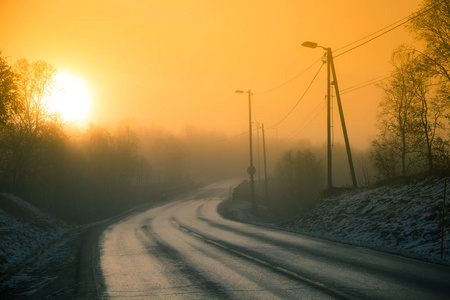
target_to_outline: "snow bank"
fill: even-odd
[[[368,247],[387,252],[394,253],[423,260],[442,263],[450,265],[450,218],[446,210],[444,249],[444,259],[440,260],[441,239],[442,209],[444,194],[444,179],[434,178],[427,178],[412,182],[385,186],[369,189],[350,190],[319,200],[316,207],[303,217],[299,217],[282,224],[267,224],[281,229],[310,235],[355,245]],[[262,225],[261,221],[250,214],[250,205],[246,203],[236,203],[227,207],[228,215],[234,219]],[[450,179],[447,185],[446,208],[450,200],[448,194]]]
[[[20,265],[28,259],[34,257],[41,251],[49,247],[68,233],[70,228],[64,223],[53,218],[27,202],[13,195],[7,194],[0,194],[1,199],[0,214],[0,276],[1,282],[0,290],[6,282],[6,278],[17,272]]]

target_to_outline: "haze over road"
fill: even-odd
[[[226,181],[197,190],[184,198],[130,217],[107,228],[101,236],[100,245],[100,262],[106,289],[101,297],[107,298],[160,299],[363,299],[447,299],[450,292],[450,268],[365,249],[273,229],[245,224],[223,219],[216,211],[217,205],[228,196],[229,189],[238,182]]]

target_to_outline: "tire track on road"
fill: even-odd
[[[143,238],[136,235],[147,250],[148,254],[159,259],[165,268],[165,272],[167,275],[180,274],[191,285],[180,286],[180,289],[194,287],[202,296],[206,296],[210,299],[230,299],[226,289],[216,282],[209,279],[200,273],[197,269],[190,265],[177,249],[166,242],[154,231],[151,225],[147,224],[143,224],[140,228],[141,230],[149,240],[148,241]],[[172,276],[166,276],[169,278]]]
[[[187,233],[208,243],[225,250],[230,252],[236,255],[264,266],[276,272],[288,277],[293,278],[309,285],[315,288],[320,290],[336,299],[356,299],[356,298],[329,285],[316,280],[312,279],[283,267],[275,265],[265,260],[256,257],[252,255],[236,249],[230,245],[226,243],[213,240],[203,235],[196,232],[191,229],[181,225],[173,217],[171,221],[174,226]]]
[[[328,252],[304,246],[281,240],[277,240],[276,244],[286,249],[289,249],[312,259],[316,259],[320,257],[320,263],[328,263],[331,265],[338,265],[343,268],[357,272],[361,274],[367,273],[376,274],[380,278],[384,278],[388,282],[391,280],[399,280],[409,285],[421,284],[431,291],[441,288],[441,284],[435,282],[435,281],[419,278],[412,273],[406,275],[398,270],[391,268],[386,268],[386,265],[381,265],[371,261],[358,261],[357,257],[351,260],[348,258],[333,252]],[[272,239],[257,233],[253,233],[245,230],[224,224],[219,223],[213,220],[207,218],[203,215],[202,211],[204,204],[202,204],[196,209],[197,219],[198,219],[212,227],[229,232],[233,232],[241,235],[246,236],[267,244],[271,244],[273,241]],[[397,260],[409,259],[407,258],[399,257],[392,254],[392,259]],[[333,243],[337,243],[341,245],[348,246],[347,244],[331,241]],[[258,226],[267,230],[274,230],[271,228],[267,228],[260,226]],[[316,239],[316,238],[308,236],[308,238]]]

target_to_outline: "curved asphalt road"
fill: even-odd
[[[105,286],[101,298],[140,299],[450,299],[450,268],[409,259],[366,249],[287,232],[240,223],[224,219],[217,214],[216,207],[229,193],[229,188],[236,182],[222,182],[199,190],[185,199],[167,204],[130,217],[107,228],[100,238],[100,263]]]

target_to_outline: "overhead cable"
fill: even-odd
[[[285,82],[275,87],[265,91],[260,92],[256,92],[253,94],[257,95],[271,92],[280,88],[286,85],[294,80],[305,73],[307,71],[312,68],[315,64],[321,60],[323,59],[321,58],[320,58],[317,60],[312,64],[301,72]]]
[[[277,123],[274,125],[269,128],[271,128],[275,127],[284,121],[293,111],[304,97],[309,90],[312,85],[320,72],[324,64],[322,64],[317,72],[310,83],[305,91],[301,97],[288,113]]]
[[[387,26],[371,34],[367,35],[367,36],[349,44],[340,48],[336,51],[340,50],[354,44],[358,42],[366,39],[374,35],[374,34],[378,34],[377,35],[349,49],[334,56],[334,58],[336,58],[347,53],[360,47],[380,37],[409,22],[426,13],[427,12],[440,4],[446,0],[443,0],[430,7],[427,9],[423,10],[423,11],[412,16],[406,17]],[[394,27],[390,28],[390,27],[394,25],[396,25]],[[380,31],[384,31],[380,33],[379,34]]]

